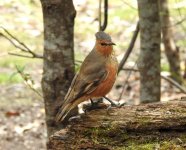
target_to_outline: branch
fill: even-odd
[[[186,18],[184,18],[171,25],[166,26],[166,25],[162,27],[165,28],[169,28],[182,24],[185,20],[186,22]]]
[[[139,20],[137,24],[137,25],[132,38],[129,46],[126,52],[119,65],[118,74],[120,72],[124,65],[127,59],[132,51],[136,40],[139,32]]]
[[[180,90],[181,92],[186,94],[186,89],[177,82],[169,77],[161,74],[161,78],[167,81],[174,86]],[[130,68],[122,68],[121,70],[133,71],[138,72],[139,70],[138,69]]]
[[[186,94],[186,89],[177,82],[176,81],[172,79],[167,76],[161,75],[162,78],[169,82],[176,87],[182,92]]]
[[[136,8],[127,2],[123,0],[122,1],[123,3],[131,8],[135,10],[137,10],[137,8]]]
[[[16,66],[17,73],[20,74],[20,75],[25,82],[24,83],[33,91],[41,98],[43,98],[42,94],[36,90],[33,86],[34,82],[30,77],[30,74],[29,77],[27,73],[26,75],[21,69],[20,70],[18,66]],[[31,82],[32,83],[29,83],[29,79]]]
[[[124,92],[125,92],[126,86],[128,82],[130,76],[135,67],[137,62],[135,62],[134,66],[130,69],[132,70],[127,70],[129,71],[127,76],[122,86],[122,90],[119,96],[118,101],[120,101]]]
[[[25,55],[17,54],[9,52],[8,54],[10,55],[22,57],[27,58],[35,58],[33,56],[29,56]]]
[[[42,59],[43,57],[44,56],[35,53],[22,42],[19,40],[14,36],[6,29],[3,27],[0,27],[0,28],[4,29],[3,30],[8,36],[7,36],[0,32],[0,36],[4,37],[6,39],[15,47],[19,49],[23,52],[30,54],[32,55],[30,56],[24,55],[13,53],[8,53],[11,55],[23,57],[30,58],[38,58]],[[18,45],[12,40],[14,40],[20,45]],[[11,37],[9,39],[8,35],[9,36]]]

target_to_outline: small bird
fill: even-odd
[[[82,102],[93,98],[100,98],[104,96],[110,91],[113,86],[114,82],[115,82],[118,70],[118,62],[113,50],[113,45],[116,45],[112,41],[110,36],[104,32],[100,31],[95,34],[96,38],[96,42],[94,47],[93,49],[88,55],[85,59],[81,66],[79,71],[75,76],[72,81],[71,85],[65,97],[61,107],[58,112],[56,116],[56,121],[58,122],[63,121],[70,111]]]

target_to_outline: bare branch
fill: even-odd
[[[126,71],[130,71],[139,72],[139,70],[138,69],[130,68],[123,68],[120,70]]]
[[[131,69],[131,70],[129,70],[128,74],[122,86],[122,90],[119,96],[118,101],[121,100],[123,94],[126,88],[126,86],[128,83],[129,78],[132,72],[133,70],[134,72],[135,65],[136,67],[137,62],[136,61],[134,65]]]
[[[29,83],[27,78],[25,74],[24,75],[23,71],[20,70],[18,66],[16,66],[17,73],[20,74],[20,75],[23,79],[25,82],[24,83],[33,91],[41,98],[43,98],[42,94],[35,89],[32,84]]]
[[[123,0],[122,1],[123,3],[131,8],[135,10],[137,10],[137,8],[136,8],[127,2]]]
[[[136,30],[135,30],[132,38],[129,46],[126,52],[119,65],[118,74],[120,72],[124,65],[129,56],[132,51],[136,40],[139,32],[139,20],[136,26]]]
[[[179,83],[167,76],[161,74],[161,78],[167,81],[174,86],[180,90],[181,92],[186,94],[186,90],[184,86],[180,85]],[[130,68],[122,68],[122,70],[133,71],[138,72],[139,70],[138,69]]]
[[[184,18],[174,24],[173,26],[175,26],[181,24],[185,21],[186,21],[186,18]]]
[[[6,39],[15,47],[21,50],[21,51],[25,51],[25,49],[15,44],[13,40],[12,40],[7,36],[0,32],[0,36],[2,36]]]
[[[172,79],[167,76],[161,75],[161,77],[176,87],[182,92],[186,94],[186,89],[177,82],[176,81]]]
[[[23,52],[31,54],[32,56],[21,55],[13,53],[8,53],[12,55],[19,56],[29,58],[38,58],[42,59],[43,57],[44,56],[35,53],[22,42],[19,40],[14,36],[6,29],[4,27],[0,26],[0,28],[4,29],[3,30],[8,36],[7,36],[0,32],[0,36],[2,36],[6,39],[15,47],[19,49]],[[14,40],[20,45],[18,45],[12,40]],[[9,36],[11,37],[9,39],[8,35]]]
[[[29,58],[35,58],[33,56],[21,55],[22,54],[10,53],[12,52],[8,53],[10,55],[22,57]]]
[[[180,20],[171,25],[166,26],[168,25],[166,25],[161,28],[169,28],[182,24],[185,20],[186,22],[186,18],[184,18]]]

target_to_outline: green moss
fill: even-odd
[[[175,141],[165,141],[160,144],[161,150],[184,150],[186,149],[182,147],[182,146],[175,143],[173,142]]]
[[[132,143],[131,145],[126,147],[127,146],[123,147],[119,147],[115,149],[117,150],[153,150],[156,144],[151,143],[143,144]]]
[[[129,138],[126,131],[119,128],[119,126],[117,126],[112,123],[111,123],[106,127],[101,127],[89,129],[84,132],[84,136],[85,135],[91,139],[92,139],[92,140],[95,144],[99,144],[99,143],[108,145],[112,143],[112,146],[117,145],[123,145],[125,141]]]
[[[186,143],[186,134],[184,134],[180,136],[180,139],[184,142],[182,143]]]
[[[137,121],[141,127],[142,126],[149,124],[149,123],[151,120],[151,118],[147,117],[143,117],[139,116],[141,117],[137,118]]]
[[[186,139],[185,135],[180,136],[172,137],[169,135],[165,136],[164,134],[163,138],[158,136],[156,132],[155,135],[153,132],[147,133],[142,133],[138,134],[138,132],[128,132],[123,129],[117,125],[112,123],[108,123],[110,124],[106,127],[101,127],[93,128],[89,129],[84,132],[85,137],[87,138],[94,143],[100,145],[111,147],[115,150],[152,150],[159,147],[162,150],[167,150],[171,149],[178,150],[184,150],[184,149],[183,145],[179,143],[178,137],[182,143],[185,143]],[[144,124],[145,123],[147,118],[142,118]]]

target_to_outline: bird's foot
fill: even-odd
[[[81,119],[81,116],[79,115],[74,116],[70,117],[68,121],[70,122],[77,121]]]
[[[105,99],[110,102],[111,106],[108,107],[120,107],[120,103],[119,102],[115,102],[112,100],[104,96]]]
[[[110,103],[112,104],[108,107],[107,108],[107,114],[111,114],[109,112],[113,107],[120,108],[126,104],[126,102],[121,103],[117,102],[119,103],[115,103],[112,101],[114,103]]]
[[[90,98],[91,102],[92,103],[84,104],[83,106],[83,110],[85,113],[85,114],[89,111],[97,109],[102,109],[107,107],[106,104],[103,103],[102,98],[101,99],[95,100],[94,101],[91,99]]]

